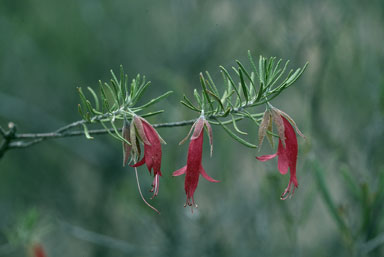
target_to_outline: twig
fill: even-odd
[[[5,152],[11,149],[26,148],[41,142],[47,139],[70,137],[77,136],[81,136],[85,135],[84,130],[70,131],[73,128],[78,127],[84,124],[94,122],[115,114],[121,111],[120,109],[113,113],[109,113],[96,116],[91,119],[91,122],[84,120],[80,120],[66,125],[52,132],[40,133],[16,133],[16,128],[13,123],[10,123],[12,126],[9,131],[5,131],[4,129],[0,127],[0,133],[4,139],[0,146],[0,159],[5,153]],[[190,120],[178,121],[165,123],[153,124],[153,127],[158,128],[178,127],[181,126],[192,125],[197,119],[192,119]],[[107,129],[96,129],[88,131],[89,135],[101,135],[115,132],[113,128]],[[238,113],[245,109],[245,108],[250,107],[249,103],[244,103],[242,106],[232,109],[230,113]],[[223,117],[223,113],[219,113],[215,115],[210,115],[206,118],[211,119],[215,119],[221,117]],[[223,124],[226,124],[232,122],[232,120],[228,121],[224,121]],[[117,130],[121,132],[121,128]],[[215,122],[212,123],[217,125]]]
[[[0,158],[4,155],[7,150],[10,149],[10,145],[13,138],[14,140],[14,138],[16,131],[16,126],[13,124],[15,123],[10,122],[8,125],[9,129],[8,131],[4,131],[1,127],[1,133],[3,137],[3,141],[1,142],[0,149]]]

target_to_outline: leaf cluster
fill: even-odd
[[[120,75],[118,78],[112,70],[111,71],[112,77],[109,82],[105,82],[99,81],[99,90],[98,95],[91,87],[87,87],[88,92],[91,100],[88,99],[84,93],[81,87],[78,87],[78,92],[81,100],[81,104],[78,104],[78,110],[83,120],[82,125],[87,138],[92,139],[92,138],[88,130],[87,124],[94,123],[99,123],[115,138],[121,141],[126,141],[120,134],[116,126],[116,121],[127,119],[131,119],[135,115],[140,113],[140,117],[146,117],[158,114],[163,112],[163,110],[159,110],[152,112],[148,112],[147,109],[156,103],[169,95],[173,91],[169,91],[139,106],[136,106],[138,102],[142,97],[144,93],[150,85],[150,81],[146,81],[146,77],[139,74],[129,82],[128,75],[124,73],[124,69],[120,65]],[[110,123],[113,129],[113,133],[108,129],[106,123]]]
[[[237,121],[247,118],[259,125],[263,113],[251,113],[245,109],[258,106],[268,103],[283,91],[292,85],[302,74],[308,65],[306,64],[301,68],[297,68],[295,71],[291,69],[288,73],[286,73],[289,61],[282,65],[282,59],[277,60],[276,57],[265,58],[261,55],[257,66],[249,50],[248,55],[250,69],[246,69],[244,65],[238,60],[236,61],[237,66],[233,67],[231,73],[223,66],[219,66],[223,79],[222,86],[220,87],[225,89],[220,93],[209,72],[200,73],[201,93],[196,88],[194,91],[195,104],[193,104],[191,99],[184,95],[181,103],[188,108],[197,112],[204,112],[210,119],[211,123],[221,125],[228,134],[237,141],[251,148],[256,148],[257,146],[241,138],[238,134],[243,135],[248,134],[240,130],[237,124]],[[224,125],[232,122],[235,132]],[[230,115],[230,119],[222,122],[218,118],[224,118]]]

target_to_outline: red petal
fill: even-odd
[[[158,174],[161,175],[161,170],[160,172],[161,165],[161,161],[162,153],[160,140],[159,136],[156,131],[147,121],[143,119],[142,122],[145,134],[148,139],[150,143],[150,145],[145,144],[144,147],[147,167],[149,171],[153,168],[154,172],[154,175]]]
[[[145,162],[145,156],[141,159],[143,160],[141,160],[135,164],[133,165],[130,166],[132,167],[138,167],[144,164]]]
[[[255,158],[258,159],[260,161],[265,162],[263,161],[267,161],[275,157],[276,157],[277,153],[270,155],[265,155],[257,157]]]
[[[288,146],[287,141],[288,141],[286,138],[286,144],[287,148],[284,148],[283,144],[282,146],[282,141],[283,140],[279,139],[278,152],[278,169],[280,173],[284,175],[285,174],[288,172],[289,165],[289,161],[287,153]]]
[[[286,118],[282,116],[283,121],[284,121],[285,132],[286,142],[285,140],[286,146],[285,151],[289,166],[290,170],[290,173],[291,177],[297,176],[296,175],[296,166],[298,150],[298,147],[296,134],[294,129],[287,119]]]
[[[211,182],[218,183],[216,182],[221,182],[219,181],[214,179],[209,176],[206,172],[202,166],[200,166],[200,170],[199,170],[201,175],[207,180]]]
[[[186,164],[185,166],[173,172],[172,176],[178,176],[182,175],[186,172],[187,166]]]
[[[38,245],[35,245],[33,250],[34,252],[34,256],[37,257],[44,257],[46,256],[43,248],[40,244],[36,244]]]

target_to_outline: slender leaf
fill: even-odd
[[[195,98],[199,105],[199,107],[203,107],[203,104],[201,98],[196,89],[194,89],[194,94]]]
[[[251,52],[252,51],[248,50],[248,58],[255,73],[259,79],[260,81],[260,77],[256,66],[253,60],[253,58],[251,54]]]
[[[228,80],[231,84],[237,95],[240,100],[241,98],[240,94],[232,78],[226,69],[222,66],[220,66],[220,68],[227,78]],[[230,92],[230,90],[227,91]]]
[[[159,110],[159,111],[144,113],[146,114],[140,115],[140,116],[144,118],[147,117],[153,116],[164,112],[164,110]]]
[[[100,106],[99,104],[99,100],[96,94],[92,88],[91,87],[87,87],[87,88],[90,92],[94,98],[96,110],[99,110]]]
[[[238,70],[239,75],[242,88],[245,99],[248,104],[249,97],[248,96],[248,90],[246,84],[245,84],[241,69],[239,67],[239,72]]]
[[[213,92],[217,95],[219,95],[219,92],[208,71],[206,71],[206,74],[208,78],[209,82],[209,84]]]
[[[151,83],[150,81],[144,84],[144,85],[140,87],[135,95],[132,100],[132,105],[134,105],[142,96],[144,92],[148,87]]]
[[[182,100],[179,102],[188,108],[195,111],[200,112],[202,111],[198,109],[191,105],[190,105]]]
[[[93,139],[93,138],[89,133],[87,126],[83,123],[82,125],[84,130],[84,133],[87,139]]]
[[[253,80],[252,75],[250,75],[241,63],[240,61],[236,60],[236,62],[241,70],[247,77],[252,85],[253,89],[256,91],[255,85],[254,82],[254,78]]]
[[[143,105],[138,107],[138,108],[142,108],[143,109],[148,107],[156,103],[166,97],[170,94],[174,92],[173,91],[169,91],[161,95],[156,98],[153,99],[147,103]]]
[[[246,132],[244,132],[239,129],[236,123],[235,119],[233,115],[231,115],[233,125],[234,129],[240,134],[245,135],[249,134]]]
[[[211,95],[219,104],[221,108],[222,111],[225,109],[222,102],[221,103],[221,99],[216,95],[212,92],[208,90],[207,89],[207,93]]]
[[[215,119],[224,129],[231,137],[240,143],[248,147],[253,148],[257,148],[257,146],[251,143],[250,143],[243,139],[238,136],[222,123],[219,119]]]

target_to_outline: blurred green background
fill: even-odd
[[[246,63],[248,48],[256,57],[260,54],[291,60],[290,67],[296,68],[310,62],[307,70],[295,85],[271,102],[292,116],[308,139],[299,139],[298,180],[300,186],[292,200],[280,201],[279,197],[290,179],[277,173],[276,161],[258,163],[253,156],[275,152],[266,143],[261,153],[246,148],[231,139],[220,127],[214,126],[214,155],[210,160],[206,144],[202,162],[209,175],[223,182],[214,185],[202,179],[195,195],[200,209],[192,215],[189,208],[183,208],[185,198],[183,177],[172,178],[170,173],[185,164],[188,145],[176,145],[190,129],[186,127],[158,130],[168,144],[163,147],[163,175],[158,198],[150,202],[161,211],[161,216],[154,213],[140,200],[132,168],[122,168],[121,144],[108,136],[100,136],[91,141],[81,137],[50,140],[26,149],[9,151],[0,161],[0,256],[27,256],[28,249],[35,243],[41,243],[49,256],[345,256],[384,256],[384,151],[382,145],[384,141],[384,1],[378,1],[289,1],[226,1],[171,0],[165,1],[137,1],[73,0],[61,1],[1,0],[0,8],[0,125],[5,128],[10,120],[17,125],[19,132],[48,132],[79,119],[77,86],[96,86],[99,79],[106,81],[110,78],[109,69],[117,70],[121,63],[131,78],[140,72],[153,82],[142,101],[148,100],[168,90],[173,90],[174,94],[152,108],[166,110],[163,114],[148,119],[152,123],[190,119],[197,115],[178,103],[184,93],[192,97],[193,88],[200,88],[198,72],[208,70],[216,81],[220,81],[219,64],[229,68],[236,58]],[[151,178],[143,166],[139,169],[142,188],[149,199]],[[255,142],[258,128],[245,122],[238,125],[251,133],[249,138]]]

